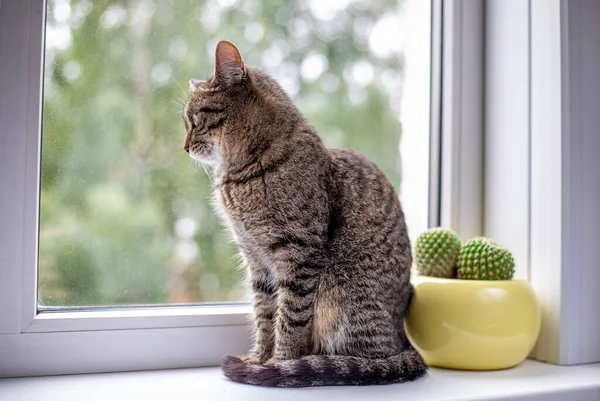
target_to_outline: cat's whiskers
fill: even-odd
[[[183,88],[175,78],[171,77],[170,77],[178,86],[181,90],[184,96],[185,101],[186,103],[189,96],[189,95]]]
[[[177,112],[178,113],[183,113],[183,112],[185,108],[185,103],[180,100],[179,100],[175,99],[177,100],[172,100],[171,102],[178,107]]]
[[[171,77],[170,77],[177,85],[181,90],[183,94],[184,97],[182,99],[178,99],[172,100],[172,104],[173,103],[179,108],[176,112],[176,114],[180,114],[184,113],[186,104],[189,98],[189,96],[185,91],[183,88],[175,78]]]
[[[204,172],[208,177],[212,185],[213,181],[213,176],[211,173],[207,164],[200,161],[194,158],[191,159],[195,162],[194,163],[198,171],[203,170]]]
[[[208,165],[204,163],[198,162],[199,163],[200,163],[202,168],[204,171],[204,172],[208,177],[212,185],[213,183],[213,176],[210,171]]]

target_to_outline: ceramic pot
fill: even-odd
[[[503,369],[515,366],[524,360],[532,350],[538,338],[541,322],[541,313],[539,303],[533,290],[528,282],[522,279],[485,281],[437,278],[422,276],[416,276],[411,279],[416,291],[405,321],[405,326],[409,340],[424,358],[428,365],[436,367],[469,370],[490,370]]]

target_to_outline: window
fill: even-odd
[[[142,0],[134,2],[112,1],[97,3],[87,0],[48,0],[44,54],[38,278],[38,301],[40,310],[55,310],[65,307],[122,306],[161,304],[218,303],[244,300],[243,274],[233,245],[211,207],[211,181],[182,150],[183,130],[180,113],[189,93],[187,81],[191,78],[204,78],[211,75],[215,44],[220,37],[233,41],[241,50],[247,64],[265,70],[280,82],[330,147],[352,147],[375,161],[398,189],[405,202],[412,236],[427,226],[428,147],[429,89],[429,2],[387,1],[374,4],[359,0],[291,2],[282,3],[228,0],[186,1]]]
[[[224,353],[242,353],[248,348],[248,305],[243,303],[242,272],[237,269],[236,250],[209,206],[210,181],[182,151],[181,102],[186,99],[187,79],[210,76],[215,43],[224,36],[238,45],[249,65],[261,67],[276,77],[316,127],[328,146],[352,147],[377,162],[399,191],[413,240],[429,223],[430,172],[430,162],[438,159],[438,151],[430,142],[430,112],[440,106],[429,95],[441,79],[431,72],[432,52],[441,43],[430,38],[442,23],[429,2],[410,0],[373,3],[359,0],[277,3],[253,1],[172,2],[155,0],[93,2],[86,0],[4,0],[0,11],[2,47],[0,72],[2,132],[0,183],[2,187],[2,267],[0,271],[0,355],[0,375],[25,375],[181,367],[217,364]]]

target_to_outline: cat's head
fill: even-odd
[[[261,72],[246,66],[236,46],[227,41],[220,41],[216,47],[214,72],[213,76],[205,80],[190,80],[190,86],[193,92],[185,106],[183,116],[186,132],[184,147],[191,157],[209,165],[216,165],[222,162],[225,157],[241,160],[247,156],[248,149],[257,147],[254,143],[265,138],[256,138],[257,132],[269,131],[261,128],[271,103],[293,107],[287,96],[276,82]]]

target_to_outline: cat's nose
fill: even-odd
[[[184,150],[189,153],[189,146],[188,145],[184,145]]]

